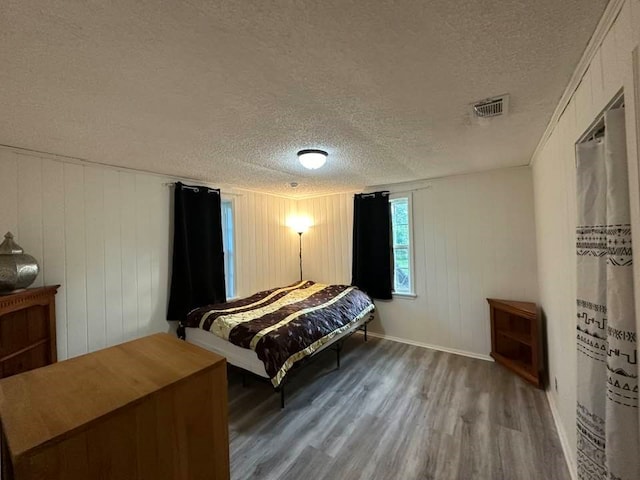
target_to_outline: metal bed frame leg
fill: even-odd
[[[275,392],[280,394],[280,399],[281,409],[285,409],[285,388],[284,384],[287,377],[285,377],[277,388],[275,388]],[[344,341],[344,339],[335,342],[336,349],[335,347],[336,353],[337,369],[340,369],[341,363],[341,353]],[[368,340],[368,330],[367,323],[365,323],[360,327],[364,332],[364,341],[367,342]],[[245,378],[243,374],[243,387],[245,383]],[[352,334],[355,330],[351,332]]]
[[[182,322],[179,322],[176,333],[177,337],[182,340],[186,340],[186,329]]]

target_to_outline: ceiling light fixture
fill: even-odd
[[[299,161],[305,168],[310,169],[317,169],[321,167],[325,164],[328,154],[326,151],[315,149],[306,149],[300,151],[297,153]]]

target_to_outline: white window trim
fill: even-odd
[[[237,276],[237,239],[236,241],[237,234],[236,211],[236,201],[235,197],[222,194],[221,197],[221,202],[226,202],[231,203],[232,222],[233,228],[232,249],[233,247],[233,259],[232,263],[233,267],[233,288],[234,296],[226,299],[228,301],[239,299],[237,286],[238,285]],[[224,251],[224,255],[227,256],[227,251]],[[222,210],[222,203],[221,208]]]
[[[401,293],[392,292],[392,296],[395,298],[405,299],[410,300],[416,299],[417,298],[417,294],[413,293],[409,293],[405,292]]]
[[[389,201],[398,198],[408,198],[409,243],[408,254],[409,254],[410,278],[410,292],[398,292],[392,291],[392,296],[395,298],[408,299],[413,299],[417,298],[416,289],[416,280],[415,257],[414,253],[415,247],[414,241],[413,214],[412,192],[397,192],[389,195]]]

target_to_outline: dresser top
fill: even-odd
[[[4,314],[16,309],[18,309],[27,304],[46,304],[52,296],[55,295],[60,285],[53,285],[50,286],[31,288],[21,290],[9,293],[0,293],[0,314]]]
[[[0,380],[0,416],[11,454],[14,460],[46,443],[59,441],[84,428],[106,415],[186,378],[216,366],[224,367],[225,361],[223,357],[178,339],[169,334],[161,333],[139,339]]]

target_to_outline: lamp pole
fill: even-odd
[[[299,235],[299,254],[300,274],[300,280],[301,282],[303,278],[302,273],[302,236],[303,232],[297,232]]]

